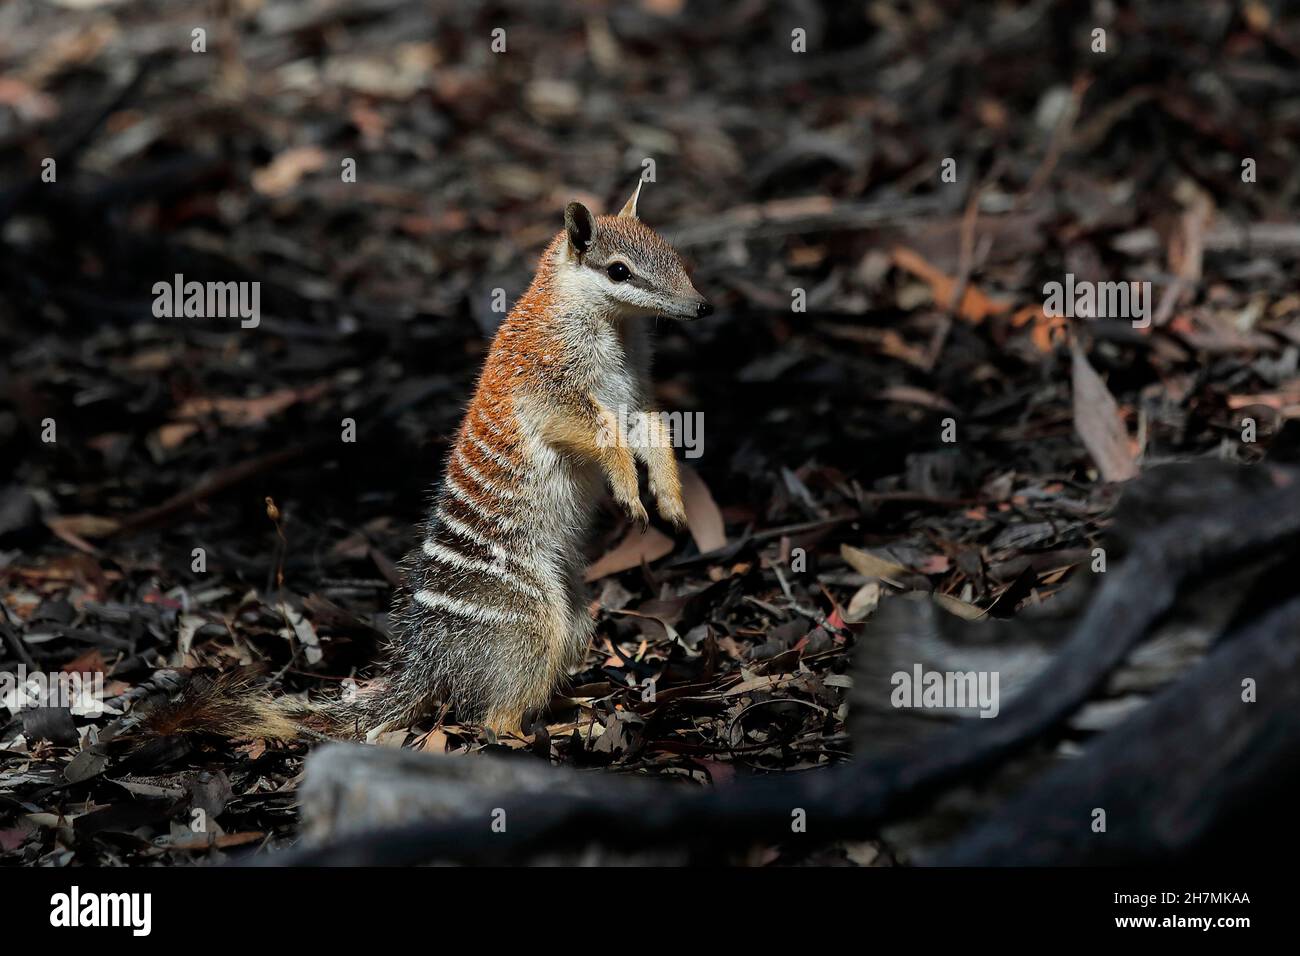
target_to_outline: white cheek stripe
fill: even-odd
[[[539,601],[546,600],[539,588],[498,562],[488,562],[461,554],[431,539],[426,539],[423,544],[424,555],[436,563],[466,570],[482,572],[494,576],[518,590]]]

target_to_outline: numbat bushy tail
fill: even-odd
[[[385,672],[350,701],[316,708],[315,715],[355,734],[407,725],[440,705],[451,705],[463,723],[480,723],[498,732],[521,731],[524,716],[541,710],[585,654],[593,628],[583,589],[584,543],[605,483],[620,507],[643,527],[649,519],[640,497],[637,461],[647,466],[649,490],[661,516],[679,529],[686,522],[672,440],[651,404],[649,319],[658,315],[688,321],[713,312],[687,275],[677,251],[636,217],[640,185],[617,216],[595,216],[578,201],[565,207],[564,228],[545,249],[532,283],[498,329],[445,467],[444,476],[417,546],[401,564],[405,584],[391,615],[393,642]]]

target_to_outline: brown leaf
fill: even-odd
[[[47,518],[45,523],[55,535],[77,549],[89,554],[96,554],[96,549],[85,540],[106,537],[116,533],[120,525],[116,519],[94,515],[82,514],[54,516]]]
[[[66,673],[106,673],[107,665],[98,647],[93,647],[62,666],[61,670]]]
[[[158,429],[155,434],[160,446],[165,450],[175,450],[200,429],[194,422],[166,423]]]
[[[670,621],[665,616],[649,614],[631,610],[611,610],[607,612],[612,615],[632,617],[640,620],[652,622],[657,625],[668,638],[675,641],[678,637],[678,633]],[[648,636],[657,637],[659,632],[656,630]],[[642,632],[643,638],[647,632],[643,628]]]
[[[620,543],[589,566],[584,576],[585,581],[590,582],[615,573],[658,560],[671,552],[675,546],[673,540],[654,528],[643,531],[633,528]]]
[[[841,544],[840,551],[842,559],[861,574],[870,579],[881,579],[895,583],[911,574],[908,569],[900,565],[846,544]]]
[[[1075,428],[1105,481],[1123,481],[1136,477],[1138,470],[1131,444],[1116,401],[1078,346],[1072,347],[1073,409]]]
[[[10,76],[0,76],[0,104],[12,108],[21,120],[27,123],[45,122],[58,115],[59,109],[57,101],[52,97],[29,85],[19,78]]]
[[[845,622],[850,623],[860,623],[866,620],[874,611],[879,603],[882,591],[880,582],[876,580],[868,580],[852,597],[845,613]]]
[[[254,171],[252,177],[252,184],[255,190],[263,195],[274,196],[284,195],[293,189],[304,176],[323,167],[326,159],[325,153],[318,146],[302,146],[288,149],[278,155],[266,166]]]
[[[892,249],[892,257],[895,265],[921,278],[930,285],[936,306],[943,308],[949,308],[956,285],[956,280],[934,266],[918,253],[911,249],[900,246]],[[963,293],[957,314],[976,325],[990,315],[999,315],[1010,311],[1013,305],[1010,301],[992,299],[972,284],[968,283]]]
[[[957,407],[953,403],[943,396],[919,387],[900,384],[896,384],[884,388],[875,393],[874,397],[879,400],[905,404],[909,404],[946,412],[958,412]]]
[[[987,611],[951,595],[934,592],[930,595],[933,603],[954,615],[968,621],[976,621],[987,617]]]
[[[1042,305],[1027,305],[1016,311],[1009,321],[1017,329],[1029,324],[1032,343],[1042,352],[1046,354],[1051,353],[1059,342],[1064,341],[1067,330],[1067,320],[1062,316],[1048,316]]]
[[[171,848],[185,850],[224,849],[241,846],[259,841],[265,838],[265,832],[259,831],[249,831],[236,833],[192,836],[176,840],[170,843]]]
[[[703,480],[691,466],[682,463],[680,468],[683,502],[691,535],[699,551],[703,554],[725,547],[727,542],[723,517],[712,495]]]
[[[234,397],[195,397],[187,400],[174,411],[173,418],[182,421],[217,417],[223,424],[238,427],[244,427],[258,425],[298,403],[316,401],[329,390],[329,383],[319,382],[301,389],[280,389],[254,398]]]
[[[672,17],[680,14],[684,6],[684,0],[641,0],[641,6],[649,14],[664,17]]]

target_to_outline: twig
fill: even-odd
[[[738,235],[753,238],[837,231],[849,231],[902,222],[948,212],[952,201],[945,197],[926,197],[875,202],[837,202],[824,195],[790,200],[773,200],[762,204],[744,205],[706,219],[694,220],[667,227],[665,231],[679,248],[727,240]]]
[[[271,470],[296,459],[326,444],[325,439],[315,442],[294,446],[256,458],[243,461],[204,480],[194,487],[174,496],[158,506],[138,512],[123,519],[111,534],[116,535],[133,532],[161,521],[213,495],[226,490],[249,479],[264,471]]]

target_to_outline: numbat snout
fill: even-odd
[[[395,607],[393,656],[386,675],[360,696],[363,726],[403,726],[441,703],[453,705],[461,722],[481,722],[497,731],[520,731],[524,715],[544,708],[557,686],[583,659],[594,626],[583,595],[583,545],[604,483],[629,516],[643,525],[650,520],[640,499],[637,462],[647,465],[649,492],[662,518],[680,528],[686,523],[672,441],[651,405],[649,318],[695,319],[713,312],[687,275],[677,251],[636,217],[640,185],[617,216],[595,216],[578,201],[564,209],[564,228],[542,255],[534,280],[499,328],[445,466],[445,474],[417,547],[402,563],[406,586]],[[611,421],[630,422],[641,443],[610,440]]]

